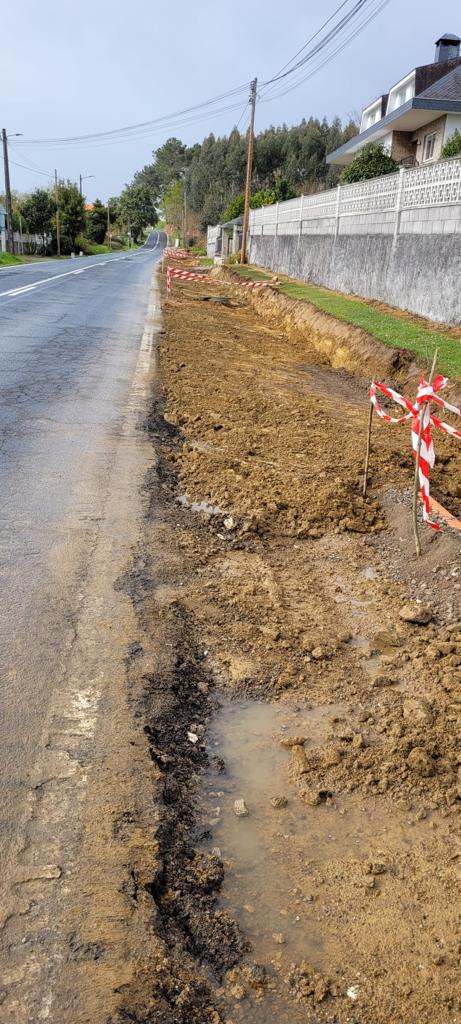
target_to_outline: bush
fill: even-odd
[[[441,157],[453,157],[461,154],[461,133],[456,129],[452,136],[448,140],[445,144],[442,150]]]
[[[364,146],[349,166],[344,169],[340,179],[342,183],[352,183],[377,177],[398,171],[398,165],[394,159],[385,151],[382,143],[374,143],[370,142]]]

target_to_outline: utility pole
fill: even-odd
[[[60,257],[61,253],[60,223],[59,201],[58,184],[57,170],[55,168],[55,191],[56,213],[56,234],[57,252],[57,256]]]
[[[251,107],[250,123],[248,131],[247,165],[246,172],[245,199],[242,237],[241,258],[241,264],[247,263],[247,242],[249,222],[250,204],[253,161],[254,133],[255,112],[257,93],[257,77],[251,83],[250,101]]]
[[[79,179],[79,186],[80,196],[82,196],[82,183],[83,177],[82,179],[82,175],[80,172]]]
[[[184,228],[183,235],[184,245],[187,251],[188,246],[187,223],[187,194],[186,187],[184,184]]]
[[[109,248],[111,248],[111,244],[110,225],[110,216],[109,199],[107,202],[107,232]]]
[[[8,228],[7,236],[8,240],[8,251],[15,255],[15,245],[13,223],[12,199],[11,192],[9,166],[7,136],[6,130],[4,127],[2,131],[3,157],[4,161],[4,173]]]

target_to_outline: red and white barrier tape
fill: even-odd
[[[423,519],[431,528],[438,530],[442,529],[430,519],[429,482],[429,469],[434,467],[435,454],[430,425],[437,427],[450,435],[461,439],[461,432],[449,424],[430,414],[429,403],[433,402],[442,408],[461,416],[461,409],[445,401],[435,393],[446,386],[448,379],[438,374],[431,384],[421,377],[414,405],[404,396],[384,384],[372,381],[369,394],[376,413],[386,422],[400,424],[411,420],[412,443],[414,459],[416,458],[418,447],[421,408],[424,407],[419,466],[419,478],[420,490],[423,503]],[[385,396],[408,411],[403,417],[392,417],[385,412],[379,404],[376,397],[376,390],[381,391]]]
[[[269,287],[269,282],[248,281],[246,280],[238,282],[240,286],[245,287],[258,289],[257,288]]]
[[[167,269],[166,285],[167,293],[171,293],[171,283],[173,278],[178,278],[187,281],[193,280],[202,281],[207,279],[208,275],[205,273],[201,273],[180,269],[182,268],[176,268],[169,266]]]
[[[194,255],[184,250],[167,247],[163,251],[163,257],[181,259],[188,259]]]

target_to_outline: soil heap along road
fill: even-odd
[[[411,526],[412,456],[409,426],[391,427],[375,419],[369,493],[360,496],[370,381],[346,369],[358,365],[357,342],[342,338],[343,369],[333,369],[323,352],[332,351],[317,319],[315,332],[279,316],[275,295],[250,296],[214,270],[205,284],[175,282],[165,302],[159,368],[148,425],[157,459],[150,481],[151,504],[141,571],[132,588],[141,633],[131,668],[144,679],[145,723],[157,780],[157,858],[149,887],[154,907],[151,973],[126,1019],[169,1024],[262,1024],[275,1019],[286,1024],[309,1021],[343,1024],[454,1024],[461,1021],[461,921],[460,910],[461,710],[460,535],[448,529],[439,534],[422,527],[423,556],[414,556]],[[456,514],[460,511],[461,465],[459,442],[439,436],[432,493]],[[369,374],[375,357],[387,360],[388,383],[415,388],[404,378],[409,361],[373,346],[362,353]]]

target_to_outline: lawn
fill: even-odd
[[[9,253],[5,252],[0,252],[0,267],[23,263],[24,262],[21,258]]]
[[[284,280],[280,284],[280,292],[292,298],[307,301],[320,310],[340,320],[361,328],[371,336],[390,347],[407,349],[414,353],[417,360],[423,367],[429,367],[436,347],[438,349],[437,370],[451,377],[461,376],[461,340],[441,330],[437,330],[404,316],[382,311],[372,304],[313,285],[294,281]],[[235,266],[230,268],[245,278],[271,280],[271,275],[248,267]]]

